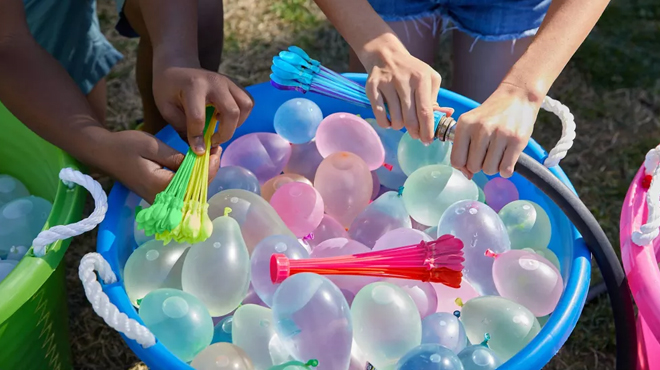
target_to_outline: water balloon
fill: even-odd
[[[318,151],[325,159],[334,153],[345,152],[353,153],[363,160],[368,167],[369,171],[375,170],[383,165],[385,153],[382,143],[375,130],[363,119],[355,115],[347,113],[335,113],[324,118],[318,128],[316,139]]]
[[[449,165],[452,144],[449,142],[445,142],[438,140],[427,146],[419,140],[415,140],[406,132],[400,140],[397,151],[398,153],[398,160],[401,168],[404,173],[409,176],[420,168],[431,165]]]
[[[392,230],[402,228],[409,228],[412,226],[410,217],[406,209],[402,199],[396,192],[387,192],[366,207],[355,219],[351,224],[349,228],[349,235],[352,239],[360,242],[372,249],[376,243],[383,235]]]
[[[203,302],[213,316],[220,316],[230,313],[240,304],[246,295],[250,281],[250,257],[246,246],[241,235],[240,227],[235,220],[227,216],[222,216],[213,220],[213,234],[205,241],[191,246],[184,261],[182,273],[182,284],[183,290],[196,296]]]
[[[0,207],[16,199],[29,196],[29,192],[23,183],[19,180],[9,175],[4,174],[0,174]]]
[[[338,238],[349,238],[348,234],[345,228],[337,221],[329,215],[325,214],[321,222],[317,228],[304,240],[310,247],[313,250],[316,246],[329,239]]]
[[[233,189],[241,189],[252,192],[258,195],[262,194],[259,181],[255,175],[250,171],[244,168],[237,166],[227,166],[219,168],[214,178],[208,186],[208,197],[209,199],[214,195],[224,190]]]
[[[519,193],[514,183],[508,179],[499,177],[495,177],[486,184],[483,189],[486,203],[494,210],[498,212],[507,204],[508,204],[519,199]]]
[[[464,370],[463,366],[457,356],[452,351],[441,345],[437,344],[422,344],[412,349],[399,360],[396,366],[396,370]]]
[[[561,271],[560,262],[557,256],[553,251],[548,248],[544,247],[540,248],[541,247],[536,247],[532,248],[525,248],[521,249],[521,250],[535,253],[545,258],[549,261],[560,271]]]
[[[392,278],[383,280],[383,282],[387,282],[398,286],[410,295],[418,309],[421,318],[423,319],[436,312],[438,301],[437,294],[431,283],[407,279],[399,279]]]
[[[525,200],[516,200],[504,206],[498,213],[506,228],[511,242],[512,249],[535,248],[543,248],[547,247],[550,241],[552,232],[550,219],[544,209],[534,202]]]
[[[438,344],[450,349],[453,353],[457,354],[463,350],[468,344],[467,337],[463,324],[459,319],[461,313],[457,311],[453,313],[443,312],[435,313],[427,317],[422,320],[422,343],[429,344]]]
[[[216,343],[223,342],[232,343],[232,328],[233,316],[229,315],[224,318],[218,323],[214,327],[214,334],[212,339],[211,344]]]
[[[323,115],[318,105],[309,99],[301,98],[295,98],[287,101],[278,108],[274,116],[274,126],[275,132],[291,143],[296,144],[303,144],[312,140],[315,136],[320,123],[323,119]]]
[[[422,241],[430,241],[435,239],[421,231],[403,227],[405,228],[400,228],[389,231],[380,237],[375,244],[373,248],[374,251],[384,250],[388,249],[419,244]]]
[[[496,253],[502,253],[510,249],[510,241],[504,225],[497,214],[488,205],[475,201],[466,200],[455,203],[446,210],[438,224],[438,236],[448,234],[454,235],[465,244],[464,253],[465,259],[463,272],[465,277],[477,291],[484,295],[496,295],[497,291],[494,285],[492,271],[493,259],[485,255],[486,251],[490,250]]]
[[[191,363],[190,366],[196,370],[254,370],[255,368],[251,360],[245,352],[239,347],[230,343],[216,343],[206,348],[195,357]]]
[[[318,191],[312,186],[301,182],[293,182],[282,186],[272,196],[270,203],[288,228],[298,237],[302,237],[306,236],[316,228],[320,223],[324,214],[324,203],[322,198]]]
[[[303,183],[307,184],[311,186],[312,184],[310,180],[303,176],[293,173],[286,173],[277,176],[267,181],[261,188],[261,195],[266,201],[270,201],[274,193],[281,187],[287,184],[295,182]]]
[[[283,169],[289,160],[291,153],[291,144],[278,135],[271,133],[259,132],[245,135],[238,138],[229,145],[225,150],[221,159],[221,167],[234,166],[242,167],[252,172],[257,178],[261,184],[281,173]]]
[[[29,196],[13,200],[0,207],[0,254],[7,254],[12,246],[31,246],[32,242],[43,228],[50,214],[52,204],[48,201],[42,198],[34,196]]]
[[[20,261],[26,254],[28,250],[29,249],[25,246],[12,246],[8,252],[6,260],[13,260]]]
[[[502,363],[494,352],[485,344],[480,344],[467,347],[458,354],[458,357],[461,361],[464,367],[464,370],[496,370]]]
[[[399,358],[421,343],[421,319],[417,308],[411,297],[398,286],[383,282],[376,282],[366,286],[358,292],[351,307],[354,329],[355,341],[365,354],[371,363],[378,369],[388,369],[393,367]]]
[[[402,170],[397,157],[398,155],[398,146],[404,133],[401,131],[389,128],[385,129],[378,126],[375,119],[369,118],[365,120],[374,128],[382,143],[385,151],[384,165],[380,167],[375,171],[382,185],[390,189],[397,189],[404,184],[407,177],[405,173]]]
[[[284,169],[284,173],[287,174],[291,173],[300,175],[313,182],[318,167],[322,161],[323,158],[318,151],[315,140],[308,143],[291,146],[291,156],[289,161]]]
[[[463,303],[480,295],[465,278],[461,283],[461,287],[457,289],[441,284],[436,283],[432,284],[436,292],[436,296],[438,297],[438,304],[436,312],[448,312],[461,311]]]
[[[444,212],[450,205],[459,200],[478,200],[478,190],[476,184],[468,179],[457,170],[445,165],[430,165],[417,170],[409,176],[405,183],[402,195],[406,208],[413,219],[424,225],[436,225]]]
[[[19,262],[20,261],[12,260],[0,260],[0,282],[6,278],[16,266]]]
[[[368,168],[364,161],[354,154],[346,152],[338,152],[330,155],[319,165],[314,182],[314,186],[323,198],[326,213],[332,216],[345,227],[349,227],[356,216],[366,208],[372,195],[372,178]]]
[[[179,290],[166,288],[152,291],[143,298],[140,304],[139,315],[144,324],[167,349],[184,362],[189,362],[199,353],[210,344],[213,336],[213,321],[208,311],[202,302],[194,296]]]
[[[265,370],[274,365],[269,350],[269,345],[272,339],[276,334],[271,309],[255,305],[243,305],[237,309],[233,317],[232,328],[232,343],[244,350],[254,364],[255,369],[260,370]]]

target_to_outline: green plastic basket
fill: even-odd
[[[31,248],[26,256],[0,284],[0,370],[23,370],[72,369],[69,340],[65,279],[65,267],[62,260],[71,239],[56,242],[48,246],[46,255],[41,258],[34,257]],[[79,169],[80,165],[64,152],[40,138],[21,123],[0,103],[0,173],[13,176],[24,183],[32,195],[38,196],[53,202],[52,210],[44,228],[76,222],[80,220],[86,195],[85,188],[79,187],[69,188],[59,180],[59,171],[65,167]]]

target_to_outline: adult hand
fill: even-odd
[[[369,74],[366,86],[366,92],[372,105],[375,117],[379,125],[384,128],[389,127],[399,130],[405,127],[413,139],[418,139],[425,143],[429,144],[433,141],[434,129],[433,110],[442,110],[437,105],[436,100],[441,86],[441,75],[430,66],[411,55],[402,46],[394,51],[384,47],[379,49],[377,57],[371,58],[372,62],[365,66]],[[386,116],[385,103],[390,114],[390,120]]]
[[[513,173],[515,164],[530,138],[541,103],[538,99],[533,99],[533,95],[521,88],[504,82],[482,105],[460,116],[457,123],[451,158],[452,166],[462,171],[470,180],[474,174],[482,170],[486,175],[493,175],[499,172],[502,177],[509,178]]]
[[[216,109],[219,126],[218,131],[212,136],[212,146],[216,146],[227,141],[233,136],[235,129],[243,123],[250,113],[254,104],[251,96],[242,88],[238,86],[226,76],[199,68],[195,67],[169,65],[164,67],[157,67],[155,62],[153,81],[153,92],[156,104],[162,116],[181,134],[186,133],[191,149],[198,154],[203,154],[205,150],[203,135],[206,105],[212,104]]]
[[[100,151],[96,161],[93,165],[106,172],[111,176],[122,183],[142,198],[151,204],[157,194],[165,189],[184,159],[184,155],[165,144],[150,134],[139,131],[122,131],[109,134]],[[209,182],[213,179],[219,167],[221,148],[217,146],[210,149]]]

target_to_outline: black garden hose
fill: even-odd
[[[608,292],[613,313],[616,333],[617,357],[616,370],[633,370],[637,368],[637,347],[635,317],[631,293],[623,268],[615,252],[606,235],[595,218],[589,210],[571,190],[540,163],[523,153],[515,166],[515,170],[546,194],[566,215],[581,234],[589,250],[593,255],[603,277]]]

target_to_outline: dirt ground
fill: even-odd
[[[650,1],[618,1],[612,3],[590,37],[553,86],[550,95],[568,105],[576,117],[577,137],[573,148],[561,165],[574,184],[581,198],[601,223],[614,245],[618,248],[618,223],[621,206],[630,181],[642,162],[646,152],[660,142],[660,54],[657,44],[660,34],[660,4]],[[292,43],[302,46],[329,67],[339,71],[347,70],[347,46],[310,0],[225,0],[225,47],[220,71],[231,76],[244,86],[268,80],[271,57]],[[109,328],[95,315],[85,297],[77,275],[77,267],[81,257],[96,248],[96,234],[90,233],[74,239],[67,254],[69,307],[72,351],[76,369],[147,369],[115,332]],[[607,298],[603,297],[587,305],[577,326],[566,344],[546,368],[551,370],[614,369],[615,349],[613,321]],[[116,16],[114,1],[100,0],[98,6],[101,23],[107,37],[126,57],[113,71],[108,79],[109,93],[108,124],[115,130],[132,129],[141,115],[141,105],[135,80],[136,41],[123,38],[114,31]],[[541,113],[533,137],[548,149],[559,137],[560,123],[549,114]],[[443,35],[436,66],[443,76],[443,84],[451,81],[451,36]],[[109,191],[112,184],[107,178],[102,181]],[[600,279],[596,268],[594,280]]]

